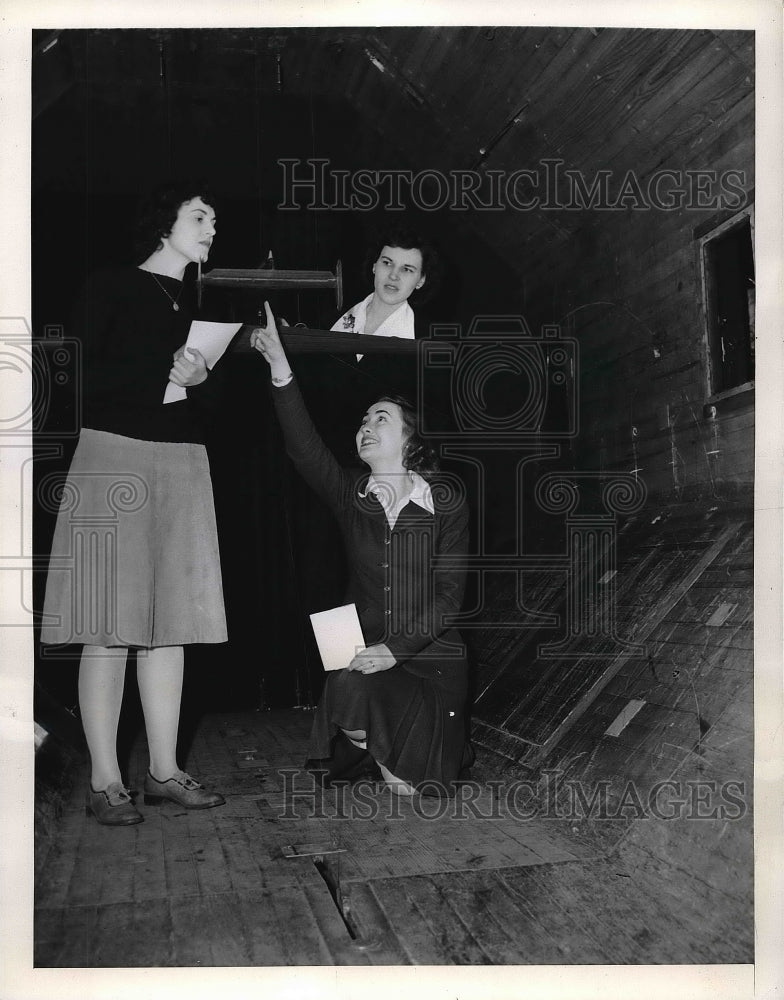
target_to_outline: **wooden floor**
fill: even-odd
[[[507,786],[478,781],[465,787],[460,800],[399,800],[382,787],[366,784],[316,795],[310,776],[297,770],[305,755],[310,713],[296,710],[204,717],[195,735],[186,765],[192,773],[227,796],[226,806],[206,811],[139,805],[146,822],[126,829],[103,828],[83,814],[86,764],[78,776],[37,876],[35,918],[35,967],[98,967],[464,964],[684,964],[716,961],[716,935],[721,934],[721,962],[748,961],[744,943],[728,941],[720,895],[690,902],[679,893],[677,872],[649,871],[621,849],[601,857],[567,821],[541,816],[524,819],[522,799],[510,799]],[[142,736],[132,750],[129,781],[141,788],[147,757]],[[702,940],[695,937],[685,908],[704,908]]]

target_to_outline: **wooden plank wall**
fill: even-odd
[[[748,960],[753,953],[751,787],[753,771],[752,504],[754,429],[753,390],[717,406],[715,418],[703,412],[708,397],[698,236],[732,214],[712,208],[665,211],[554,213],[549,236],[539,243],[540,258],[527,258],[526,311],[532,326],[566,316],[566,330],[581,342],[581,424],[569,458],[577,469],[602,472],[635,470],[648,488],[649,503],[619,547],[618,579],[650,548],[692,545],[711,518],[724,517],[741,527],[647,637],[647,656],[628,659],[533,773],[555,770],[590,794],[606,782],[612,819],[575,821],[618,859],[619,871],[642,872],[677,905],[685,934],[699,922],[714,938],[719,962],[724,940]],[[739,171],[746,201],[753,202],[753,40],[749,35],[719,33],[714,39],[673,37],[672,59],[654,77],[642,73],[618,98],[618,127],[595,132],[607,137],[600,157],[586,137],[585,171],[607,165],[617,176],[632,168],[643,186],[656,169]],[[516,643],[509,635],[501,663],[498,638],[489,639],[477,689],[488,693],[476,706],[476,732],[505,773],[524,773],[517,762],[531,755],[531,720],[522,716],[516,729],[509,703],[514,672],[520,704],[537,683],[531,651],[536,643],[529,634]],[[673,819],[635,818],[635,803],[621,813],[613,811],[627,792],[648,806],[648,792],[661,781],[674,780],[673,794],[707,798],[675,808]],[[631,589],[619,600],[619,624],[633,624],[662,594]],[[606,735],[613,721],[628,708],[640,708],[617,736]],[[528,586],[545,599],[536,610],[555,608],[555,595],[533,579]],[[514,238],[505,233],[504,251],[514,253]],[[533,714],[552,712],[545,697]],[[627,40],[618,37],[617,69]],[[520,244],[532,235],[520,222]],[[629,127],[639,132],[635,142],[628,140]],[[493,688],[508,695],[494,701]]]
[[[498,672],[491,642],[483,662],[484,636],[480,636],[479,697],[474,714],[474,734],[491,769],[508,778],[523,775],[535,783],[560,816],[569,815],[581,833],[616,860],[620,869],[645,877],[678,908],[686,929],[692,921],[708,922],[720,962],[722,940],[747,962],[753,953],[753,840],[752,817],[753,751],[753,540],[751,507],[747,504],[694,502],[647,508],[619,541],[618,576],[633,574],[638,562],[670,564],[671,555],[704,547],[720,528],[721,549],[646,632],[643,654],[621,659],[618,670],[607,670],[605,686],[544,755],[535,753],[538,731],[547,731],[560,716],[546,692],[533,704],[530,695],[540,682],[541,661],[532,656],[539,636],[521,633],[522,660],[515,656],[514,637],[508,632],[506,658]],[[618,617],[620,633],[633,635],[657,603],[644,574],[628,588],[619,587]],[[558,597],[552,593],[539,610],[554,610]],[[667,592],[676,590],[678,579],[668,579]],[[515,713],[513,701],[528,708]],[[561,676],[574,669],[565,663]]]
[[[175,161],[190,162],[209,125],[229,130],[247,154],[231,167],[210,155],[204,165],[217,184],[242,196],[278,201],[281,173],[276,158],[318,155],[349,171],[406,168],[416,171],[539,171],[546,160],[558,159],[588,182],[607,169],[614,194],[630,170],[644,192],[658,170],[674,171],[673,187],[688,187],[688,171],[715,171],[719,192],[722,173],[735,170],[746,202],[754,200],[754,35],[737,31],[455,27],[290,30],[277,39],[267,32],[172,33],[164,45],[172,95],[160,87],[158,37],[143,32],[132,40],[110,33],[70,34],[77,81],[92,80],[104,93],[90,125],[105,123],[118,150],[128,141],[168,150],[165,122],[169,99],[182,127],[174,131]],[[581,341],[581,432],[572,457],[578,468],[640,470],[651,493],[715,492],[750,483],[753,475],[753,392],[720,406],[714,418],[702,413],[707,396],[702,295],[696,233],[732,214],[728,208],[686,206],[679,208],[449,210],[427,213],[451,258],[455,280],[438,316],[468,323],[475,314],[522,312],[535,333],[543,323],[558,323]],[[273,243],[291,267],[333,266],[344,212],[278,212],[265,208],[260,242]],[[46,156],[45,130],[37,129],[37,184],[62,188],[64,171],[81,190],[81,146],[56,133],[70,157]],[[119,162],[130,190],[139,184],[138,159],[133,155],[100,157],[90,165],[91,189],[117,190]],[[150,121],[137,126],[131,110],[117,111],[130,89],[156,109]],[[255,228],[247,226],[231,238],[232,260],[258,253]],[[72,114],[71,133],[78,135],[86,120],[75,91],[59,104]],[[356,273],[360,262],[347,259],[348,292],[355,295]],[[276,86],[277,49],[282,53],[283,90]],[[218,109],[214,121],[204,118],[203,101]],[[230,253],[225,237],[217,252]]]
[[[679,906],[685,935],[701,921],[715,934],[717,962],[725,940],[747,961],[753,949],[751,788],[752,770],[752,517],[748,494],[753,479],[754,391],[718,405],[715,417],[704,412],[708,391],[698,236],[729,218],[738,207],[688,204],[677,210],[644,209],[529,212],[468,220],[489,233],[500,256],[514,262],[520,277],[518,302],[533,329],[557,321],[580,342],[580,433],[568,458],[578,470],[637,472],[652,499],[630,539],[637,551],[690,545],[713,516],[737,525],[720,553],[646,635],[649,656],[629,658],[538,768],[556,768],[580,783],[588,794],[604,781],[616,806],[631,781],[647,807],[647,793],[660,781],[671,779],[686,798],[707,792],[707,806],[691,800],[672,819],[634,818],[634,807],[614,819],[589,823],[586,832],[617,854],[619,866],[644,872]],[[486,163],[494,168],[532,167],[554,155],[589,179],[600,169],[609,169],[616,184],[631,170],[644,191],[658,170],[671,170],[685,187],[693,171],[734,172],[746,207],[754,197],[754,75],[753,34],[717,32],[576,32],[516,35],[475,90],[465,86],[465,73],[448,73],[449,52],[437,37],[398,57],[397,67],[431,96],[431,134],[419,133],[416,118],[401,143],[418,142],[422,160],[442,137],[444,103],[458,92],[469,135],[461,130],[447,140],[453,162],[465,163],[477,138],[492,135],[524,96],[532,102],[522,121]],[[514,703],[524,700],[538,678],[531,675],[531,633],[504,637],[488,632],[480,641],[480,670],[475,728],[486,748],[519,762],[530,751],[531,715],[515,720]],[[529,605],[544,611],[558,606],[551,577],[527,575]],[[652,599],[667,596],[632,588],[618,618],[635,621]],[[618,736],[605,735],[612,722],[633,700],[644,704]],[[530,710],[544,729],[553,710],[546,697]],[[535,74],[524,70],[530,44],[546,57]],[[489,40],[477,32],[466,51],[469,61]],[[518,70],[513,72],[510,57],[516,49]]]
[[[358,163],[376,163],[371,151],[380,136],[398,147],[398,161],[445,172],[472,167],[509,173],[524,168],[542,173],[545,160],[559,159],[589,184],[599,170],[608,170],[614,194],[630,171],[644,192],[659,170],[673,171],[672,186],[688,189],[693,171],[715,171],[714,193],[722,194],[721,178],[730,170],[742,199],[714,202],[691,199],[675,210],[647,207],[450,212],[449,227],[469,230],[517,273],[516,283],[505,290],[482,283],[482,294],[461,302],[484,312],[520,311],[536,333],[542,323],[559,323],[581,344],[581,432],[571,457],[578,468],[639,470],[651,493],[712,495],[751,482],[753,475],[753,391],[719,406],[713,418],[702,411],[708,395],[698,233],[723,221],[754,198],[754,39],[753,32],[435,27],[378,30],[361,39],[343,38],[314,52],[309,43],[289,54],[292,86],[307,88],[315,59],[324,70],[324,94],[347,96],[363,125],[353,138]],[[522,107],[524,111],[482,160],[480,153]],[[387,68],[382,72],[368,57],[369,51]],[[422,102],[404,97],[413,90]]]
[[[644,192],[659,170],[673,171],[675,187],[689,188],[691,171],[715,171],[715,194],[726,171],[735,171],[734,185],[742,190],[742,208],[754,200],[754,38],[751,32],[434,28],[378,32],[369,41],[392,70],[383,74],[362,58],[349,79],[336,78],[369,124],[379,121],[409,161],[421,167],[451,170],[476,165],[479,150],[525,104],[525,112],[482,163],[482,168],[510,172],[523,168],[541,172],[544,160],[556,158],[590,183],[600,169],[611,171],[610,186],[615,193],[630,170]],[[721,406],[713,419],[702,412],[708,392],[705,359],[703,306],[696,232],[723,221],[738,209],[688,198],[682,208],[560,209],[465,213],[465,223],[520,275],[511,296],[535,332],[542,323],[560,323],[581,342],[581,432],[573,458],[578,467],[606,470],[639,468],[651,493],[715,492],[750,483],[753,475],[753,392]],[[416,108],[394,101],[406,83],[427,99]],[[485,296],[484,311],[508,308],[509,298],[494,293]],[[449,224],[459,227],[464,219],[453,211]],[[459,105],[460,124],[452,120]]]
[[[560,758],[589,789],[598,780],[609,780],[616,794],[633,784],[645,804],[657,782],[669,780],[675,783],[658,798],[663,818],[633,819],[616,851],[619,862],[657,877],[662,888],[683,902],[684,920],[696,919],[713,927],[719,956],[721,940],[731,941],[750,957],[753,953],[753,835],[752,812],[753,754],[753,539],[749,515],[743,526],[672,611],[662,620],[648,642],[648,660],[629,661],[559,747]],[[617,737],[607,735],[607,728],[632,698],[645,703]],[[601,836],[601,820],[591,832]],[[668,799],[685,803],[670,808]]]
[[[754,391],[718,404],[715,418],[702,412],[709,395],[704,337],[704,313],[697,234],[729,218],[734,211],[687,207],[680,211],[638,210],[584,213],[570,246],[566,244],[539,269],[542,285],[536,289],[536,271],[531,277],[533,312],[546,317],[549,310],[569,316],[568,331],[579,339],[581,348],[581,433],[574,450],[578,468],[637,470],[651,493],[720,495],[754,479]],[[688,47],[673,58],[680,70],[660,82],[658,94],[637,124],[649,132],[650,140],[622,150],[610,133],[604,162],[617,176],[632,168],[644,189],[656,170],[671,169],[684,179],[689,171],[736,171],[743,179],[744,207],[754,201],[754,94],[748,46],[738,55],[721,38],[688,63]],[[651,117],[657,107],[662,118]]]

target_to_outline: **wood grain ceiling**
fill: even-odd
[[[359,157],[376,140],[396,155],[396,166],[413,169],[507,171],[536,167],[550,157],[590,179],[601,169],[620,179],[631,169],[643,179],[662,166],[678,169],[714,167],[722,154],[721,137],[753,110],[754,37],[752,32],[471,26],[437,27],[155,31],[141,30],[71,33],[76,79],[96,84],[182,88],[207,100],[216,94],[269,103],[282,95],[315,98],[321,115],[339,115],[349,106],[365,136],[356,143]],[[491,239],[496,250],[529,271],[569,242],[581,230],[599,223],[602,212],[540,210],[494,213]],[[487,238],[488,219],[471,212],[457,220]]]

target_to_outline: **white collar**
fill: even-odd
[[[408,339],[415,339],[415,322],[414,311],[406,300],[379,325],[372,336],[398,337]],[[367,308],[373,297],[372,293],[346,313],[331,327],[331,331],[342,332],[350,332],[364,335]]]
[[[434,505],[430,486],[417,472],[409,471],[408,475],[412,485],[412,491],[408,496],[396,502],[391,502],[387,491],[375,479],[371,473],[363,493],[360,489],[359,494],[363,498],[372,493],[382,506],[389,522],[393,527],[401,510],[410,502],[414,502],[429,513],[434,515]]]

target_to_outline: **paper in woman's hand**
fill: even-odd
[[[325,671],[338,670],[347,667],[356,654],[366,648],[355,604],[348,605],[310,615],[318,647]]]
[[[208,369],[212,368],[222,356],[231,341],[241,327],[242,323],[222,323],[202,321],[192,321],[185,346],[198,350],[204,358]],[[169,381],[166,387],[163,402],[168,403],[187,399],[186,389]]]

